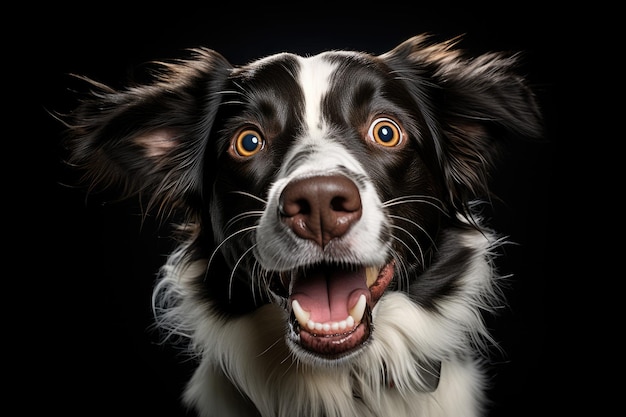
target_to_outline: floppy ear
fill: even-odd
[[[65,144],[69,153],[68,162],[79,169],[90,187],[101,189],[115,187],[121,190],[120,197],[124,198],[139,194],[148,195],[148,206],[171,209],[188,203],[199,196],[205,149],[219,103],[219,92],[233,67],[219,54],[207,49],[194,49],[191,59],[169,63],[159,63],[161,69],[149,82],[117,91],[87,79],[95,89],[69,116],[66,122],[69,128]]]
[[[515,73],[517,55],[508,56],[492,53],[481,55],[472,59],[464,58],[459,50],[453,49],[457,40],[440,43],[428,43],[428,36],[422,35],[411,38],[381,57],[405,83],[420,107],[434,141],[437,154],[450,194],[450,202],[456,208],[465,211],[468,201],[488,195],[488,176],[501,141],[506,137],[515,136],[538,138],[542,133],[540,112],[533,94],[522,77]]]

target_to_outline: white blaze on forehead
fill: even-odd
[[[277,189],[283,186],[287,181],[300,176],[307,176],[336,171],[340,167],[346,168],[357,175],[366,173],[361,165],[340,142],[333,139],[336,133],[332,131],[332,126],[327,123],[323,111],[323,100],[331,88],[331,78],[337,69],[338,64],[329,61],[327,53],[308,57],[299,57],[300,66],[297,80],[302,90],[304,113],[302,126],[291,148],[285,156],[277,180],[282,184]]]
[[[260,264],[268,270],[285,271],[305,265],[328,261],[368,265],[382,265],[387,262],[388,247],[381,235],[387,224],[377,192],[362,164],[346,146],[347,140],[342,141],[336,140],[337,133],[324,119],[322,100],[330,89],[330,79],[337,67],[320,55],[300,59],[299,82],[302,90],[304,102],[304,121],[301,129],[291,143],[289,151],[285,154],[275,181],[268,190],[267,203],[256,230],[256,256]],[[348,233],[335,240],[333,249],[326,251],[305,239],[300,239],[285,225],[280,216],[281,196],[285,187],[294,179],[339,173],[353,180],[358,188],[363,209],[360,220],[352,225]]]
[[[307,132],[309,137],[318,137],[322,136],[324,129],[321,104],[323,96],[328,92],[330,85],[330,78],[337,66],[324,59],[319,55],[301,59],[301,68],[299,76],[299,80],[303,90],[305,106],[305,120]]]

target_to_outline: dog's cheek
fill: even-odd
[[[275,179],[279,168],[275,166],[270,157],[269,152],[264,151],[247,159],[234,158],[226,153],[221,156],[218,161],[216,167],[207,167],[214,171],[216,188],[218,188],[220,193],[231,193],[231,199],[239,199],[250,200],[250,197],[245,197],[238,193],[249,193],[261,199],[265,199],[269,186]]]
[[[411,195],[425,195],[431,197],[440,198],[442,186],[437,183],[438,176],[436,171],[437,167],[428,164],[422,156],[424,152],[416,147],[408,147],[401,152],[397,152],[393,155],[374,155],[366,165],[369,176],[374,184],[380,197],[383,202],[396,198]],[[406,208],[406,204],[393,207]]]
[[[410,146],[399,153],[393,163],[373,176],[374,181],[383,201],[395,201],[401,204],[392,204],[385,209],[391,220],[393,226],[391,230],[396,244],[395,251],[404,254],[403,259],[407,260],[405,267],[416,268],[417,273],[427,267],[428,253],[432,250],[441,226],[445,221],[447,211],[445,186],[440,179],[439,168],[427,162],[422,156],[424,152],[419,150],[416,146]]]
[[[248,239],[251,235],[239,231],[254,227],[259,219],[257,214],[264,209],[269,187],[274,180],[275,173],[271,170],[271,165],[264,158],[257,156],[248,160],[238,160],[233,158],[225,152],[215,161],[206,162],[205,172],[212,171],[211,178],[205,178],[203,195],[207,196],[204,204],[210,206],[202,212],[206,217],[205,222],[211,223],[214,233],[214,239],[217,244],[234,233],[238,237],[234,240],[241,240],[244,236]],[[249,247],[244,244],[243,251]]]

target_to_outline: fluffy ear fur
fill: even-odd
[[[184,205],[188,206],[194,200],[200,198],[204,153],[220,99],[218,93],[233,67],[219,54],[207,49],[194,49],[191,59],[161,64],[161,70],[150,84],[140,85],[117,91],[87,79],[94,89],[90,97],[84,100],[70,116],[68,121],[69,131],[67,145],[72,151],[69,157],[69,163],[78,167],[85,175],[85,180],[93,188],[105,188],[111,186],[121,189],[123,198],[138,194],[149,195],[149,207],[156,206],[168,210]]]
[[[494,53],[485,54],[472,59],[464,58],[461,51],[453,48],[459,39],[441,43],[429,43],[426,34],[409,39],[380,57],[406,84],[423,113],[434,140],[437,154],[450,194],[450,203],[463,213],[466,202],[488,195],[488,174],[502,138],[513,135],[536,138],[541,136],[541,118],[539,108],[531,91],[523,78],[514,72],[517,55],[507,56]],[[426,104],[424,97],[430,97],[430,105]]]

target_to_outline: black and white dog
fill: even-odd
[[[476,203],[489,200],[488,182],[499,142],[510,135],[536,137],[540,135],[540,114],[527,82],[515,73],[516,56],[491,53],[469,58],[456,47],[456,40],[436,44],[426,35],[414,37],[381,55],[335,50],[306,58],[285,52],[235,67],[214,50],[195,49],[192,56],[180,61],[162,62],[153,80],[117,91],[92,81],[94,91],[68,116],[70,163],[81,169],[91,187],[116,187],[122,197],[143,196],[149,211],[177,220],[180,244],[170,255],[154,290],[156,320],[169,337],[183,336],[200,362],[184,393],[184,402],[201,416],[329,417],[370,416],[480,416],[486,411],[486,351],[494,345],[483,322],[483,314],[503,302],[493,258],[505,238],[484,225]]]

